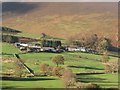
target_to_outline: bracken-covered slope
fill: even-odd
[[[10,2],[12,3],[3,3],[3,25],[6,26],[27,32],[34,33],[45,33],[56,37],[67,38],[76,34],[81,33],[81,35],[87,35],[91,33],[95,33],[109,37],[115,41],[117,36],[117,29],[118,25],[117,20],[117,14],[118,10],[117,3],[93,3],[70,3],[39,3],[41,2],[33,3],[17,3],[13,2],[15,3]]]

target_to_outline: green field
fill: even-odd
[[[14,56],[11,54],[17,53],[19,54],[21,58],[26,64],[27,65],[32,69],[33,69],[35,73],[39,73],[40,71],[40,64],[45,63],[53,66],[57,66],[53,63],[52,64],[51,58],[55,56],[56,55],[60,54],[64,56],[65,60],[65,64],[60,66],[71,68],[73,72],[77,74],[87,72],[104,72],[104,67],[101,62],[98,61],[101,59],[101,55],[90,54],[86,53],[77,52],[73,53],[69,52],[59,53],[47,53],[43,52],[39,53],[25,53],[27,54],[22,53],[16,48],[12,45],[11,44],[3,43],[2,46],[2,52],[4,53],[3,58],[9,58]],[[26,87],[35,88],[60,88],[64,87],[60,78],[51,76],[42,76],[38,77],[26,78],[7,80],[3,80],[2,83],[3,87],[6,88],[28,88]],[[82,82],[87,83],[91,82],[96,83],[102,87],[103,88],[117,88],[118,86],[118,74],[116,73],[112,73],[114,74],[95,74],[81,75],[77,75],[77,79]],[[3,60],[2,64],[2,68],[3,72],[7,72],[11,69],[14,69],[14,66],[12,62],[11,63],[5,62]],[[110,61],[116,61],[119,59],[115,57],[110,57]],[[80,58],[79,56],[86,57],[84,58]]]

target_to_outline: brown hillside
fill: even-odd
[[[10,2],[12,3],[3,3],[3,25],[6,26],[27,32],[34,33],[41,33],[43,32],[50,35],[58,37],[67,38],[71,36],[75,35],[79,33],[87,35],[92,32],[92,33],[96,33],[112,38],[114,42],[116,40],[117,28],[118,24],[117,26],[117,3],[37,3],[14,3]]]

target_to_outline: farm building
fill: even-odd
[[[61,48],[61,41],[57,40],[54,40],[48,39],[46,40],[41,40],[41,44],[37,44],[37,42],[33,44],[31,43],[15,43],[15,46],[19,48],[21,51],[34,52],[43,52],[41,51],[50,52],[61,52],[62,51]]]
[[[77,51],[86,52],[87,51],[86,48],[82,47],[68,47],[68,51]]]
[[[92,49],[83,47],[68,47],[68,51],[73,52],[83,52],[92,53],[96,53],[96,51]]]
[[[42,44],[43,47],[56,47],[61,46],[61,41],[57,40],[48,39],[46,40],[42,40],[41,44]]]

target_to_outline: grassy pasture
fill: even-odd
[[[16,48],[12,45],[5,43],[3,43],[2,50],[3,53],[11,54],[15,53],[19,53],[19,54],[21,58],[30,68],[34,70],[35,73],[39,73],[40,71],[40,64],[45,63],[50,64],[48,65],[56,66],[53,62],[52,64],[51,58],[55,56],[56,55],[60,54],[64,56],[65,60],[65,64],[60,66],[67,67],[68,67],[73,70],[73,72],[77,74],[87,72],[103,72],[104,70],[104,66],[100,63],[102,62],[97,61],[97,59],[101,59],[101,55],[97,55],[85,53],[76,52],[74,53],[70,52],[60,53],[47,53],[43,52],[39,53],[30,53],[24,54],[22,53]],[[2,84],[4,88],[10,87],[13,88],[23,88],[27,87],[34,88],[44,88],[42,87],[51,88],[58,88],[63,87],[63,85],[60,78],[54,77],[45,77],[41,76],[41,77],[28,78],[8,80],[3,80],[3,82]],[[90,74],[86,75],[77,75],[78,80],[86,83],[91,82],[99,84],[101,87],[106,88],[114,88],[118,86],[117,81],[118,83],[118,74],[97,74],[91,75],[93,74]],[[7,72],[11,69],[14,69],[14,65],[13,62],[9,63],[5,62],[2,63],[2,68],[3,72]],[[115,57],[110,57],[110,61],[116,61],[119,59]],[[3,55],[3,58],[8,58],[13,57],[12,55]],[[81,58],[78,56],[86,57],[88,58]]]

